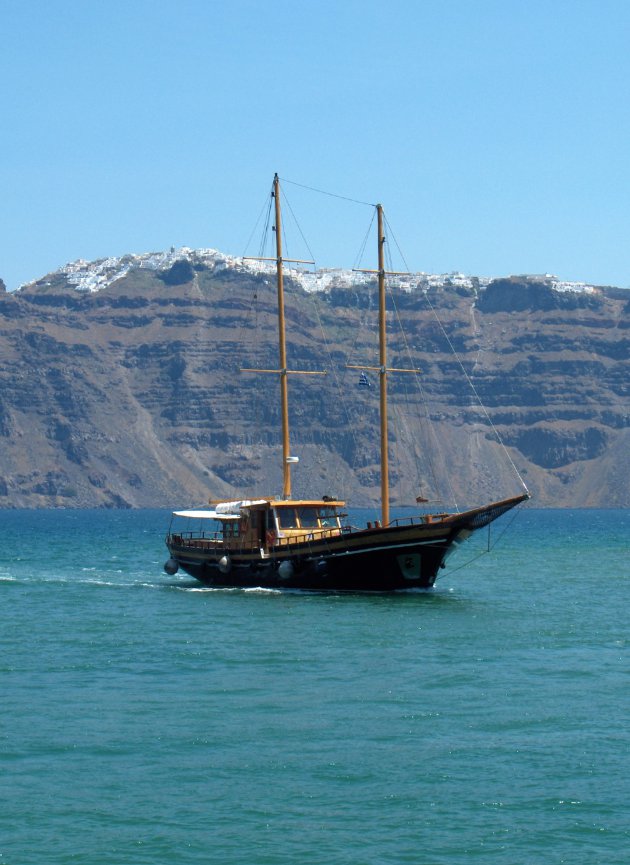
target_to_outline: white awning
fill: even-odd
[[[226,521],[227,520],[239,520],[239,514],[220,514],[215,511],[203,510],[185,510],[183,511],[177,511],[173,512],[173,516],[182,517],[192,519],[210,519]]]
[[[240,500],[236,501],[230,501],[217,503],[215,507],[217,514],[239,514],[242,509],[256,505],[266,504],[268,500]]]

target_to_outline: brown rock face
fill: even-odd
[[[160,271],[132,267],[120,279],[94,293],[78,291],[57,274],[17,292],[0,294],[0,507],[162,507],[200,503],[214,497],[280,493],[278,376],[239,371],[244,368],[277,369],[273,286],[266,276],[182,261]],[[539,506],[630,507],[630,294],[615,288],[588,292],[558,291],[545,282],[511,278],[478,290],[444,285],[428,292],[393,290],[387,313],[392,334],[388,362],[393,367],[421,367],[421,376],[391,373],[391,475],[394,504],[411,504],[416,496],[474,505],[519,491],[509,460],[514,461]],[[346,364],[377,366],[374,290],[367,286],[338,286],[312,296],[288,279],[287,286],[288,363],[292,370],[327,371],[325,376],[289,375],[293,451],[301,460],[294,472],[294,495],[338,495],[358,506],[375,503],[378,493],[378,372],[368,372],[372,387],[359,386],[359,372]],[[467,376],[488,412],[480,410]],[[507,449],[496,442],[493,424]]]

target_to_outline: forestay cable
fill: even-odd
[[[525,492],[529,491],[504,443],[500,434],[493,422],[472,380],[468,374],[462,361],[458,353],[454,347],[430,299],[428,290],[425,297],[431,311],[451,351],[462,371],[469,386],[477,401],[497,440],[508,460],[516,476],[520,482]],[[387,222],[387,228],[392,237],[407,271],[409,271],[408,265],[392,230]]]

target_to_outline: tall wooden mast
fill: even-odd
[[[282,497],[288,500],[291,496],[291,464],[298,462],[298,458],[290,455],[289,415],[288,410],[288,375],[325,375],[326,371],[287,370],[285,312],[283,270],[284,262],[313,265],[314,261],[309,260],[284,258],[282,246],[282,226],[279,176],[275,173],[271,192],[275,206],[276,258],[255,257],[255,260],[276,262],[277,282],[277,302],[279,353],[279,369],[263,369],[241,368],[241,372],[249,372],[278,374],[280,379],[282,435],[283,484]]]
[[[381,519],[384,526],[389,525],[389,480],[388,457],[388,425],[387,402],[387,351],[386,328],[386,305],[385,282],[384,249],[383,209],[381,204],[377,204],[378,266],[379,320],[379,367],[380,389],[380,451],[381,473]]]
[[[289,425],[288,410],[288,380],[287,371],[283,271],[281,207],[279,178],[276,172],[273,182],[273,189],[275,208],[276,259],[277,279],[278,321],[279,341],[279,365],[281,400],[282,438],[283,472],[283,498],[291,498],[291,475]]]
[[[419,374],[420,370],[412,368],[406,369],[387,367],[386,304],[385,275],[400,275],[407,272],[386,271],[384,261],[385,256],[384,251],[385,240],[384,229],[384,217],[382,205],[376,204],[377,220],[378,270],[367,270],[361,269],[357,272],[376,274],[378,282],[379,306],[379,366],[353,365],[348,364],[348,368],[374,371],[379,373],[380,393],[380,457],[381,479],[381,517],[383,526],[387,526],[390,521],[390,507],[388,446],[388,418],[387,393],[388,373],[409,372]]]

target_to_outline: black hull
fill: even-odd
[[[405,525],[393,524],[387,527],[352,531],[324,540],[274,547],[267,553],[260,550],[228,549],[218,544],[210,545],[192,541],[183,542],[171,536],[166,539],[172,560],[184,571],[205,585],[219,587],[289,589],[330,592],[387,592],[420,588],[431,588],[449,553],[472,534],[527,498],[523,495],[459,514],[441,515]]]

